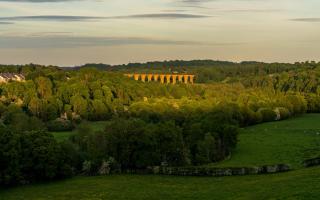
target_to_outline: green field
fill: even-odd
[[[242,166],[259,165],[283,163],[290,164],[293,168],[298,168],[302,167],[301,162],[306,159],[315,157],[320,155],[320,114],[307,114],[303,116],[283,121],[267,123],[262,124],[242,129],[239,138],[239,142],[236,149],[233,153],[230,159],[214,165],[215,166]]]
[[[159,176],[122,175],[102,177],[78,177],[68,180],[51,183],[28,186],[5,190],[0,193],[0,200],[98,200],[120,200],[124,199],[137,200],[157,200],[185,199],[214,200],[262,200],[266,199],[311,200],[318,200],[320,193],[320,168],[311,168],[309,169],[302,169],[286,173],[270,175],[231,177],[216,178],[204,177],[181,177]]]
[[[51,132],[58,142],[59,141],[63,141],[67,139],[78,130],[76,128],[74,131],[58,132]],[[93,131],[99,131],[104,129],[106,125],[107,122],[105,121],[99,121],[97,122],[85,122],[90,128]]]
[[[25,200],[66,199],[70,200],[75,199],[79,200],[86,199],[90,200],[111,199],[135,199],[139,200],[144,199],[208,199],[228,199],[232,200],[237,199],[241,200],[254,199],[286,199],[290,200],[299,199],[319,199],[320,191],[320,167],[306,169],[302,168],[301,162],[305,159],[319,155],[320,151],[320,114],[308,114],[303,116],[283,121],[262,124],[242,129],[239,138],[239,144],[230,159],[212,166],[240,166],[259,165],[281,163],[287,163],[292,165],[296,170],[286,173],[267,175],[241,176],[216,178],[212,177],[178,177],[170,176],[116,175],[101,177],[76,177],[71,179],[49,183],[0,190],[0,200]],[[89,125],[95,130],[102,130],[106,122],[93,122]],[[63,140],[73,132],[69,133],[54,133],[55,137],[59,140]]]

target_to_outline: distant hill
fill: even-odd
[[[174,60],[170,61],[158,61],[142,63],[131,63],[119,65],[99,64],[91,63],[93,64],[87,64],[70,68],[62,68],[65,70],[78,70],[84,68],[95,68],[99,70],[113,71],[117,72],[128,73],[128,72],[133,73],[190,73],[196,75],[197,82],[204,83],[215,81],[222,81],[231,78],[267,75],[298,70],[299,69],[308,68],[312,69],[320,65],[320,63],[312,62],[303,62],[291,64],[292,63],[266,63],[254,61],[235,62],[212,60],[193,60],[189,61],[179,60]]]

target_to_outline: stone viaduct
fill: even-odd
[[[154,81],[159,82],[163,83],[162,84],[166,83],[171,84],[181,83],[190,84],[188,83],[192,84],[194,83],[195,75],[185,74],[151,74],[136,73],[132,74],[125,74],[126,77],[132,78],[137,81],[148,82]]]

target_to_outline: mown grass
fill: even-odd
[[[320,168],[307,168],[280,174],[250,176],[228,177],[215,178],[211,177],[184,177],[162,176],[124,175],[117,175],[102,177],[77,177],[72,179],[45,184],[40,184],[9,189],[0,191],[0,200],[98,200],[122,200],[126,199],[135,200],[169,200],[173,199],[226,200],[262,200],[266,199],[311,200],[318,200],[320,193]]]
[[[58,132],[51,132],[57,141],[60,142],[66,140],[71,136],[77,131],[77,128],[72,131]],[[99,131],[104,129],[106,125],[107,121],[100,121],[96,122],[83,122],[85,123],[89,126],[91,130],[95,131]]]
[[[302,161],[306,159],[315,157],[320,155],[320,114],[307,114],[303,116],[283,121],[267,123],[262,124],[242,129],[239,138],[239,142],[230,159],[214,165],[215,166],[248,166],[283,163],[289,164],[294,168],[298,168],[302,167]]]

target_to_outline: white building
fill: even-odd
[[[25,81],[25,76],[21,74],[13,73],[0,73],[0,83],[6,83],[10,81],[16,81],[21,82]]]

